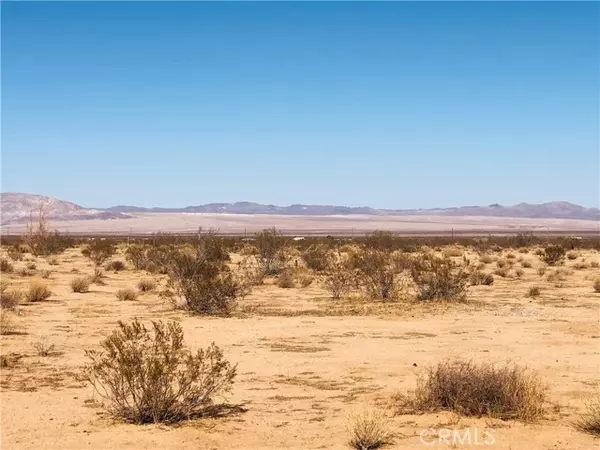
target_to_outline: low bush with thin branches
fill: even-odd
[[[322,280],[324,285],[330,293],[332,298],[337,299],[349,294],[352,290],[356,283],[356,275],[354,271],[348,267],[348,263],[346,259],[343,255],[338,253],[339,254],[334,254],[329,258],[328,265]]]
[[[560,245],[547,245],[542,251],[541,258],[543,262],[550,266],[554,266],[557,265],[563,261],[566,253],[564,248]]]
[[[423,301],[464,301],[467,295],[469,275],[463,268],[459,267],[448,258],[440,258],[433,256],[420,259],[411,267],[411,275],[417,290],[416,299]]]
[[[45,283],[36,281],[31,283],[25,293],[25,298],[30,302],[38,302],[46,300],[52,296],[52,292]]]
[[[10,273],[14,272],[14,267],[10,261],[8,259],[4,258],[0,258],[0,272],[5,273]]]
[[[116,251],[115,243],[107,239],[101,238],[95,238],[88,242],[81,252],[84,256],[88,257],[96,266],[100,266],[111,257],[113,256]]]
[[[19,290],[8,290],[8,284],[4,282],[0,282],[0,307],[3,309],[12,310],[16,310],[23,298],[23,292]]]
[[[138,295],[136,291],[130,288],[125,288],[117,291],[115,295],[116,295],[117,299],[121,301],[133,301],[137,300]]]
[[[308,268],[317,272],[323,271],[327,268],[328,256],[329,250],[327,246],[323,244],[316,244],[309,247],[300,254],[302,258]]]
[[[83,277],[79,277],[72,279],[70,284],[71,288],[74,293],[85,293],[89,292],[89,288],[91,283],[91,279],[89,277],[85,276]]]
[[[596,394],[596,396],[586,402],[585,410],[575,422],[574,425],[577,430],[597,436],[600,436],[600,394]]]
[[[147,278],[143,278],[138,282],[137,287],[140,292],[145,293],[151,292],[155,290],[157,285],[157,284],[154,280]]]
[[[453,360],[440,363],[428,370],[425,376],[418,381],[417,389],[407,396],[398,397],[400,412],[432,412],[442,410],[452,411],[465,416],[489,416],[503,420],[516,419],[528,422],[539,418],[543,415],[546,396],[546,388],[537,375],[517,365],[507,364],[502,366],[463,360]]]
[[[350,415],[348,418],[346,428],[350,435],[349,446],[357,450],[372,450],[380,448],[393,442],[394,435],[391,430],[391,423],[385,411],[372,408]]]
[[[136,320],[129,325],[119,321],[119,328],[101,343],[102,350],[87,350],[86,354],[90,361],[83,370],[83,378],[90,382],[96,391],[106,402],[106,406],[115,416],[134,423],[163,422],[173,422],[200,416],[206,413],[207,408],[214,404],[216,398],[230,391],[236,374],[236,366],[232,366],[224,357],[222,351],[214,343],[194,353],[185,348],[182,327],[176,322],[153,322],[151,331]]]

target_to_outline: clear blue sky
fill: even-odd
[[[182,206],[211,202],[250,201],[279,204],[305,203],[402,208],[566,200],[593,207],[599,204],[599,149],[600,7],[599,3],[503,3],[327,3],[75,2],[2,3],[2,190],[46,194],[88,206],[131,204],[143,206]]]

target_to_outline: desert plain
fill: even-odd
[[[598,439],[572,426],[600,388],[600,293],[594,292],[593,283],[600,275],[600,251],[592,249],[575,249],[558,269],[539,270],[543,265],[533,248],[495,250],[486,264],[474,249],[462,246],[448,253],[458,262],[468,260],[481,266],[484,273],[495,273],[501,260],[512,261],[507,276],[494,275],[494,284],[470,286],[465,302],[418,302],[408,298],[386,303],[355,294],[334,300],[317,275],[302,269],[315,279],[307,286],[279,287],[275,277],[268,277],[239,302],[231,317],[203,317],[175,308],[155,292],[139,294],[135,301],[120,301],[114,293],[123,288],[135,288],[141,278],[151,278],[162,286],[167,276],[134,269],[128,261],[121,271],[106,270],[103,285],[92,284],[88,293],[73,293],[70,284],[74,277],[94,274],[94,264],[81,253],[81,246],[70,249],[52,259],[25,254],[23,260],[12,262],[14,271],[2,273],[2,281],[12,289],[26,289],[35,279],[47,284],[53,294],[45,301],[20,303],[13,314],[14,328],[2,337],[2,355],[9,360],[2,369],[1,392],[1,445],[3,449],[285,449],[348,449],[350,418],[366,409],[384,411],[393,437],[384,448],[412,449],[485,447],[506,450],[588,450],[599,447]],[[215,342],[238,370],[232,392],[224,399],[231,408],[226,414],[169,424],[130,424],[108,414],[92,387],[77,376],[86,359],[85,350],[98,348],[100,342],[122,321],[128,322],[136,318],[146,324],[153,320],[175,320],[183,326],[186,345],[194,350]],[[449,411],[414,414],[396,412],[394,395],[412,390],[428,368],[451,357],[493,364],[516,363],[536,372],[548,387],[543,416],[532,422],[460,415]],[[468,430],[493,436],[493,442],[448,443],[431,438],[430,429]],[[112,259],[125,261],[123,243]],[[44,356],[39,353],[40,342],[53,348]],[[536,297],[528,294],[533,286],[540,288]],[[231,265],[242,257],[233,253]],[[557,277],[547,278],[554,271],[561,271]],[[35,267],[24,276],[25,266]]]

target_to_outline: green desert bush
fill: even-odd
[[[101,350],[86,350],[89,362],[83,369],[83,378],[90,382],[94,389],[106,401],[105,406],[117,417],[133,423],[148,423],[173,422],[203,416],[214,405],[215,399],[230,391],[236,375],[236,366],[232,366],[224,357],[222,351],[213,343],[206,348],[193,353],[185,347],[182,327],[176,322],[153,322],[151,331],[137,320],[128,325],[119,321],[119,328],[101,342]]]
[[[169,278],[167,288],[175,297],[183,300],[185,308],[197,314],[204,315],[230,315],[236,305],[236,299],[241,290],[241,286],[229,267],[226,263],[229,259],[229,255],[224,246],[222,240],[217,237],[215,233],[210,231],[199,236],[193,247],[171,250],[166,263]]]
[[[116,251],[116,247],[113,241],[102,238],[95,238],[88,242],[81,252],[84,256],[88,257],[96,266],[100,266],[111,257],[113,256]]]
[[[540,418],[543,414],[543,409],[546,397],[546,389],[537,375],[519,366],[510,364],[499,366],[463,360],[453,360],[440,363],[428,370],[424,378],[420,379],[416,390],[410,394],[399,398],[400,409],[406,412],[432,412],[442,410],[453,411],[464,416],[492,416],[503,420],[516,419],[528,422]]]
[[[51,291],[45,283],[37,281],[33,281],[29,286],[25,294],[25,298],[30,302],[38,302],[46,300],[52,295]]]
[[[85,293],[89,292],[89,289],[91,282],[90,278],[86,276],[82,277],[79,277],[72,279],[70,284],[71,288],[74,293]]]
[[[553,266],[557,265],[563,261],[565,256],[565,250],[562,246],[558,245],[548,245],[543,249],[541,257],[542,261],[548,265]]]
[[[466,299],[469,278],[469,274],[450,260],[446,258],[429,257],[421,259],[417,264],[414,264],[411,270],[411,275],[417,290],[416,300],[433,301],[445,300],[448,301],[462,301]]]

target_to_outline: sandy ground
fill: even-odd
[[[146,274],[130,270],[107,274],[106,286],[92,285],[91,293],[72,294],[68,282],[77,275],[93,273],[93,267],[75,248],[58,257],[59,266],[51,266],[39,257],[36,270],[50,269],[53,273],[47,281],[55,294],[45,302],[22,305],[19,323],[22,334],[2,336],[2,354],[14,352],[22,356],[14,368],[2,369],[1,414],[2,449],[284,449],[348,449],[347,416],[372,405],[387,406],[393,394],[411,389],[426,367],[451,356],[490,362],[516,361],[538,371],[548,385],[550,401],[545,419],[533,424],[455,417],[450,414],[396,415],[390,420],[397,439],[389,448],[415,449],[436,448],[475,448],[473,440],[470,445],[424,444],[418,435],[427,428],[486,431],[494,436],[493,449],[518,450],[566,449],[591,450],[600,442],[570,426],[590,396],[600,388],[600,294],[593,293],[592,280],[600,275],[598,269],[573,270],[563,282],[555,285],[535,273],[540,260],[532,254],[519,255],[534,263],[521,278],[497,278],[493,286],[471,287],[469,304],[427,308],[403,302],[383,309],[376,305],[350,305],[353,315],[328,316],[332,302],[317,282],[306,288],[281,289],[269,281],[241,302],[243,308],[253,307],[255,311],[230,318],[200,318],[175,310],[151,293],[133,302],[120,302],[113,293],[122,287],[133,287]],[[196,420],[174,426],[134,425],[115,422],[93,399],[92,389],[74,377],[85,360],[84,349],[94,349],[119,321],[136,318],[146,321],[157,318],[178,320],[182,324],[188,345],[194,349],[216,341],[230,361],[238,363],[239,374],[229,403],[243,406],[246,411],[221,418]],[[38,357],[32,344],[41,339],[56,346],[56,355]],[[32,280],[13,274],[2,277],[13,286],[25,286]],[[531,285],[541,286],[542,295],[534,300],[524,296]],[[600,261],[599,252],[582,252],[579,260]]]
[[[598,222],[589,220],[553,219],[541,219],[490,217],[410,216],[376,216],[366,215],[330,216],[251,215],[233,214],[176,213],[139,213],[129,219],[57,221],[51,223],[51,227],[63,232],[82,233],[116,233],[189,232],[196,232],[199,227],[214,228],[226,233],[238,233],[251,232],[275,226],[288,234],[309,233],[342,233],[349,234],[375,230],[388,230],[402,232],[428,232],[449,233],[455,231],[515,232],[524,231],[566,231],[581,232],[600,231]],[[26,228],[26,224],[11,224],[2,227],[2,232],[6,234],[22,232]]]

